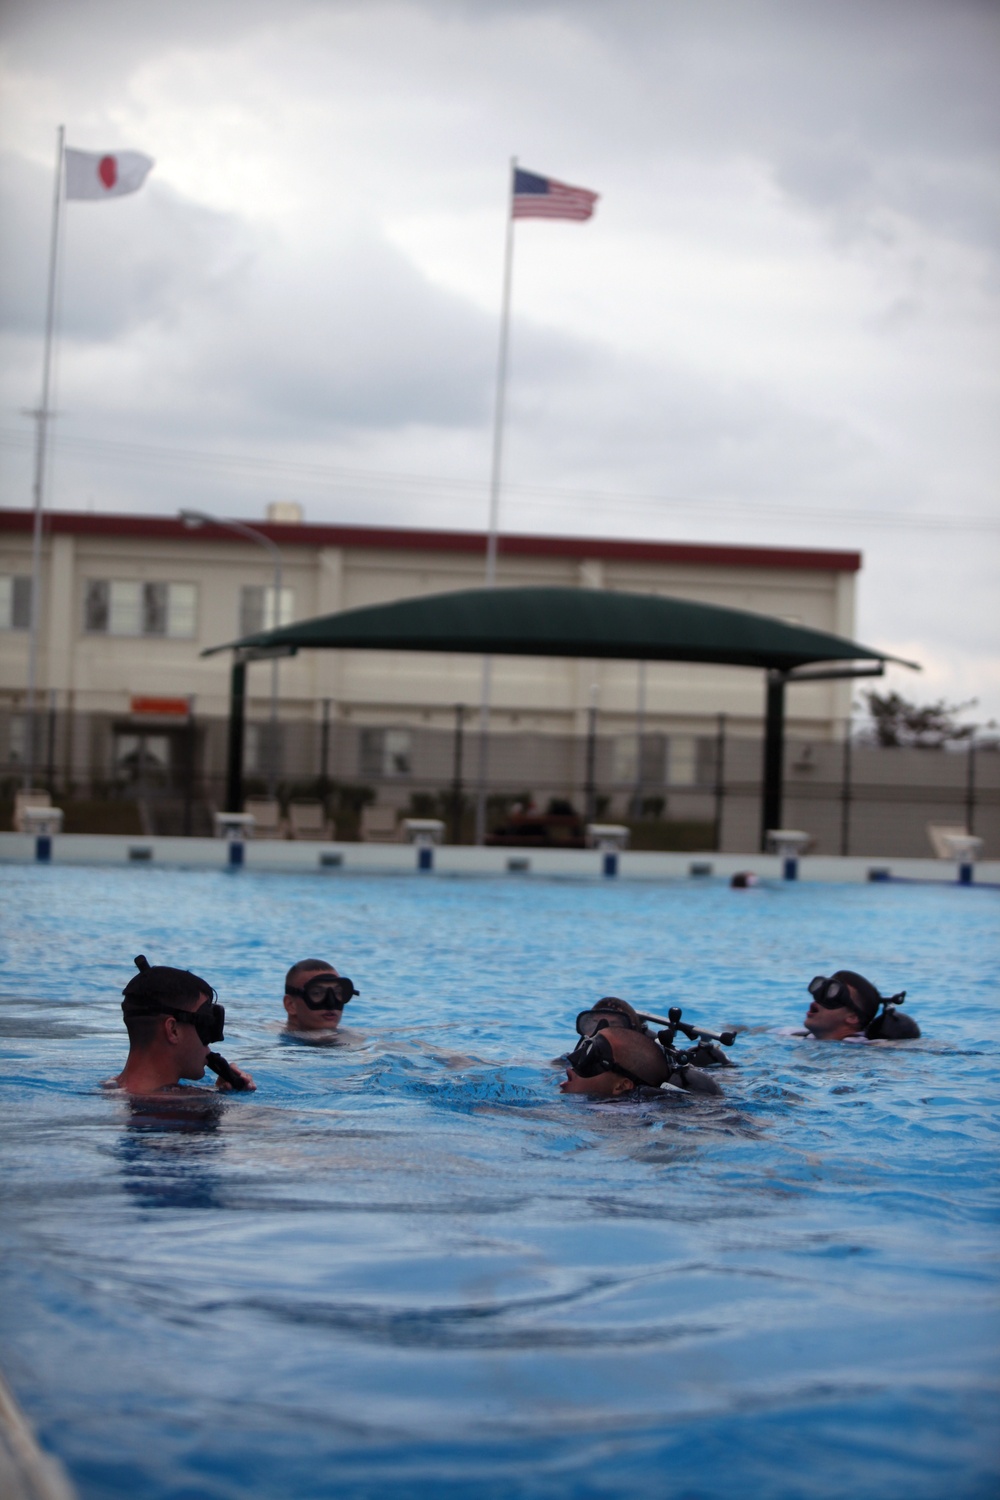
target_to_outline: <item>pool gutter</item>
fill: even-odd
[[[762,880],[783,881],[786,863],[779,855],[623,851],[495,848],[449,845],[429,847],[402,843],[345,843],[247,839],[234,844],[226,839],[72,834],[37,835],[0,832],[0,863],[181,868],[327,875],[429,873],[445,876],[492,876],[597,879],[616,877],[629,880],[728,879],[738,871],[751,870]],[[962,881],[957,864],[936,859],[851,856],[806,855],[798,859],[794,877],[804,882],[844,883],[895,880],[988,886],[1000,885],[1000,860],[987,860],[965,870],[972,878]]]

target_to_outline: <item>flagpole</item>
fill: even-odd
[[[512,156],[510,164],[510,182],[506,231],[502,298],[496,386],[485,579],[486,587],[491,589],[496,583],[499,515],[507,374],[514,238],[513,193],[517,158]],[[488,654],[483,657],[481,693],[478,780],[475,841],[478,846],[484,843],[486,831],[486,803],[489,727],[491,699],[492,657]]]
[[[24,789],[31,788],[35,769],[35,718],[41,609],[41,562],[44,496],[53,346],[54,342],[58,255],[61,216],[65,126],[59,125],[57,135],[57,155],[53,201],[43,359],[42,387],[40,407],[32,413],[36,423],[33,493],[34,516],[33,523],[30,628],[26,704],[26,751]]]

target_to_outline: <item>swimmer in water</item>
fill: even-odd
[[[855,971],[839,970],[830,977],[816,976],[807,987],[812,999],[803,1023],[804,1033],[825,1041],[914,1039],[920,1036],[920,1029],[913,1018],[895,1009],[895,1004],[905,998],[905,991],[885,1000],[872,983]]]
[[[340,975],[332,965],[318,959],[304,959],[291,966],[286,976],[283,1002],[287,1017],[286,1029],[291,1032],[334,1032],[340,1025],[344,1007],[358,992],[350,979]]]
[[[629,1096],[638,1088],[657,1088],[669,1079],[670,1069],[662,1049],[653,1039],[642,1032],[611,1024],[582,1039],[566,1063],[566,1078],[560,1085],[560,1092],[566,1094],[584,1094],[597,1099],[616,1100]]]
[[[196,1081],[203,1078],[207,1064],[220,1074],[216,1084],[219,1090],[254,1090],[256,1086],[251,1076],[210,1051],[210,1044],[223,1039],[224,1008],[215,1002],[215,992],[207,982],[187,970],[163,966],[150,966],[142,956],[135,961],[140,970],[123,989],[122,1013],[129,1038],[129,1053],[122,1073],[107,1081],[105,1087],[119,1087],[133,1095],[147,1095],[179,1088],[182,1079]]]
[[[680,1008],[670,1008],[668,1020],[637,1012],[629,1003],[616,997],[605,997],[591,1008],[578,1014],[575,1024],[578,1035],[583,1039],[573,1053],[556,1060],[556,1065],[572,1065],[575,1057],[585,1058],[594,1071],[581,1076],[591,1079],[600,1072],[599,1061],[605,1049],[587,1050],[583,1044],[599,1035],[612,1032],[617,1036],[635,1036],[641,1042],[651,1042],[666,1068],[665,1079],[672,1087],[690,1092],[721,1096],[723,1091],[705,1068],[733,1066],[718,1044],[730,1046],[735,1039],[735,1033],[716,1034],[682,1023]],[[696,1044],[693,1049],[678,1051],[675,1038],[678,1031]],[[562,1092],[600,1092],[600,1089],[571,1088],[563,1083]],[[643,1081],[651,1087],[659,1087],[662,1080],[651,1084],[644,1074]],[[654,1034],[650,1029],[653,1024],[667,1028]],[[580,1076],[580,1068],[570,1066],[568,1070]],[[621,1046],[626,1049],[631,1045],[624,1041]],[[606,1080],[602,1088],[611,1088]]]

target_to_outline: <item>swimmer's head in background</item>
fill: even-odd
[[[841,970],[829,977],[817,976],[809,983],[808,990],[816,1005],[825,1010],[847,1009],[856,1016],[861,1026],[867,1026],[875,1016],[881,1004],[881,998],[877,990],[863,977],[851,971]]]
[[[138,972],[123,989],[122,1013],[125,1023],[171,1015],[177,1021],[194,1026],[201,1041],[207,1046],[224,1039],[225,1008],[216,1002],[216,992],[208,982],[189,971],[166,966],[151,966],[143,954],[134,959]]]
[[[286,984],[286,993],[301,999],[310,1011],[333,1010],[341,1010],[356,995],[360,994],[348,977],[337,974],[332,971],[324,971],[311,975],[302,986]]]
[[[644,1031],[643,1017],[627,1002],[616,997],[605,997],[589,1009],[579,1013],[576,1019],[576,1031],[582,1037],[590,1037],[604,1029],[622,1029],[640,1032]]]
[[[902,991],[888,998],[882,996],[876,987],[856,971],[838,970],[828,978],[817,976],[807,987],[818,1005],[826,1009],[845,1008],[857,1016],[860,1030],[871,1039],[899,1040],[920,1037],[919,1025],[910,1017],[898,1011],[894,1007],[905,999],[906,992]]]
[[[856,1014],[862,1027],[867,1027],[874,1019],[884,1002],[877,988],[863,976],[853,971],[838,970],[831,976],[833,981],[848,986],[851,993],[844,1003]],[[899,995],[893,999],[901,999],[904,995]]]

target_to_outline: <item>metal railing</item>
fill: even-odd
[[[758,847],[763,766],[763,727],[720,718],[711,734],[659,728],[640,737],[608,732],[597,718],[589,735],[497,731],[490,738],[487,827],[503,824],[515,805],[570,807],[583,818],[626,822],[636,848],[697,848],[750,853]],[[970,740],[948,749],[884,749],[842,724],[833,739],[785,737],[782,824],[809,832],[815,853],[928,857],[927,825],[937,822],[983,836],[985,857],[1000,855],[1000,750],[995,742]],[[414,816],[442,817],[452,841],[473,841],[475,714],[457,711],[449,729],[416,724],[362,724],[335,716],[328,702],[310,715],[272,720],[264,703],[248,715],[243,766],[245,796],[275,795],[285,808],[290,800],[320,801],[342,837],[357,837],[364,806],[377,803]],[[147,718],[57,700],[53,693],[34,715],[36,780],[66,811],[66,831],[205,834],[211,831],[213,812],[225,806],[228,721],[221,717]],[[0,701],[0,826],[9,826],[14,793],[23,783],[28,722],[21,704]]]

